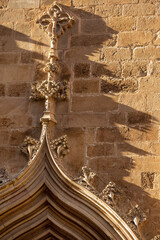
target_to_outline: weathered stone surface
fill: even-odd
[[[104,156],[110,156],[114,155],[114,144],[98,144],[100,145],[89,146],[87,149],[87,154],[89,157]]]
[[[105,64],[101,64],[97,63],[93,64],[92,69],[92,75],[96,77],[100,77],[105,76],[119,78],[121,75],[121,67],[119,62],[117,61],[111,61],[113,62],[109,62]]]
[[[153,37],[152,33],[150,32],[137,31],[133,31],[131,32],[123,32],[119,33],[118,44],[120,46],[124,47],[136,45],[136,46],[141,45],[148,44],[152,41]]]
[[[109,78],[105,80],[102,80],[101,85],[101,91],[102,93],[115,92],[115,93],[120,92],[134,92],[138,90],[138,85],[137,81],[132,79],[120,80]]]
[[[105,112],[109,110],[114,110],[118,109],[118,104],[116,101],[116,96],[115,98],[111,98],[106,96],[88,96],[84,97],[74,96],[72,99],[72,111],[77,112],[84,112],[88,111],[97,112]],[[98,107],[101,106],[101,108]]]
[[[147,172],[142,172],[141,175],[142,187],[145,188],[153,189],[153,185],[154,177],[155,173]]]
[[[8,87],[7,92],[7,96],[14,97],[22,97],[29,96],[30,89],[30,85],[25,83],[21,83],[23,84],[10,84]]]
[[[76,65],[75,63],[74,70],[74,76],[77,78],[81,78],[79,77],[85,78],[89,77],[90,73],[90,64],[86,63],[87,64],[83,63],[77,63]]]
[[[160,222],[159,217],[159,200],[160,176],[159,172],[160,164],[159,124],[160,120],[160,83],[159,79],[160,71],[160,0],[57,0],[63,5],[67,5],[66,10],[74,14],[75,24],[59,39],[58,52],[63,67],[60,79],[69,81],[70,88],[68,101],[57,102],[55,108],[57,124],[55,128],[55,134],[57,138],[67,133],[71,152],[59,165],[70,175],[78,176],[82,166],[87,165],[97,172],[101,179],[98,183],[99,188],[110,181],[114,181],[124,187],[129,198],[138,203],[146,211],[150,212],[148,221],[141,231],[144,239],[151,239],[159,233]],[[33,81],[45,80],[47,76],[43,71],[48,55],[50,44],[50,39],[38,26],[35,21],[47,7],[54,2],[50,0],[10,1],[0,0],[0,39],[0,145],[0,166],[5,167],[11,176],[18,173],[28,161],[19,150],[19,145],[27,134],[39,140],[40,130],[40,122],[44,109],[44,101],[36,102],[29,100],[30,86]]]
[[[138,16],[153,15],[155,14],[155,4],[153,3],[146,3],[144,4],[139,4],[135,5],[137,4],[133,5],[127,4],[123,6],[123,8],[122,12],[124,16]]]
[[[28,1],[22,0],[9,0],[9,8],[17,9],[18,8],[38,8],[39,6],[39,4],[40,0],[26,0]]]
[[[8,1],[10,0],[1,0],[0,3],[0,9],[6,8],[8,4]]]
[[[4,84],[0,84],[0,97],[5,95],[5,85]]]
[[[73,92],[76,93],[99,93],[99,82],[96,78],[96,80],[92,79],[94,80],[77,80],[73,82]]]
[[[73,36],[71,39],[71,47],[76,47],[85,46],[83,47],[89,46],[87,47],[92,46],[99,46],[103,43],[105,43],[105,45],[110,46],[115,46],[116,42],[116,35],[111,36],[111,35],[106,33],[106,34],[91,35],[87,35]]]
[[[113,29],[115,31],[130,31],[135,29],[135,25],[136,23],[134,18],[132,17],[126,17],[123,16],[119,17],[111,17],[107,19],[106,23],[108,27]]]

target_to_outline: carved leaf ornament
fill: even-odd
[[[27,153],[30,157],[28,165],[12,180],[4,182],[0,185],[0,240],[29,240],[48,240],[46,239],[64,240],[139,240],[130,228],[114,210],[109,205],[94,194],[93,187],[89,188],[94,179],[95,175],[91,170],[86,167],[83,168],[83,176],[78,179],[77,183],[68,178],[59,167],[55,159],[63,157],[68,151],[67,137],[63,136],[55,140],[51,140],[49,134],[51,129],[56,122],[54,115],[54,99],[50,97],[59,90],[55,80],[57,69],[54,65],[57,59],[55,42],[59,36],[63,34],[65,30],[73,24],[73,20],[60,6],[55,3],[38,21],[40,25],[48,34],[51,38],[51,49],[49,57],[50,63],[47,67],[48,69],[48,79],[35,88],[45,99],[45,110],[41,119],[42,127],[41,135],[39,141],[27,136],[21,147],[23,152]],[[117,198],[115,186],[108,186],[109,197],[113,200]],[[81,187],[80,183],[83,183]]]

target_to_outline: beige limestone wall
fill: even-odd
[[[160,0],[62,0],[57,2],[67,5],[66,9],[72,13],[76,20],[74,27],[67,32],[59,41],[59,56],[64,65],[63,78],[70,80],[70,90],[68,102],[58,102],[56,108],[56,116],[58,123],[55,130],[55,135],[59,137],[63,133],[68,135],[70,149],[70,153],[61,164],[69,176],[77,176],[81,175],[81,167],[87,165],[96,173],[100,180],[98,186],[100,190],[111,180],[121,186],[131,199],[137,203],[146,212],[148,219],[142,229],[143,237],[147,240],[160,233],[160,143],[159,132],[160,108]],[[40,101],[34,102],[29,99],[32,82],[45,79],[46,75],[42,71],[43,67],[47,60],[49,49],[49,40],[46,34],[36,25],[36,20],[45,8],[54,2],[50,0],[0,0],[0,115],[0,167],[5,167],[10,176],[15,176],[27,163],[27,158],[20,151],[19,147],[26,134],[38,139],[40,132],[40,126],[39,119],[42,115],[44,102]]]

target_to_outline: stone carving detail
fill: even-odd
[[[68,143],[67,138],[67,136],[65,135],[57,139],[50,141],[50,146],[52,150],[53,148],[54,155],[56,158],[60,158],[65,156],[69,151]]]
[[[48,34],[49,37],[53,38],[57,38],[61,36],[66,30],[67,28],[71,27],[74,22],[74,19],[70,17],[68,13],[64,12],[60,6],[58,6],[56,2],[55,2],[53,6],[48,9],[46,13],[45,11],[38,21],[36,22],[39,23],[40,28],[44,29]]]
[[[115,205],[116,207],[121,197],[122,193],[119,187],[117,186],[116,185],[114,182],[109,182],[109,184],[107,185],[99,196],[102,200],[103,200],[108,204],[114,208],[115,208]]]
[[[134,205],[136,206],[130,210],[125,218],[126,221],[131,228],[133,230],[134,230],[138,229],[142,222],[145,222],[147,218],[145,213],[142,211],[138,205]]]
[[[57,50],[58,38],[64,33],[67,28],[71,27],[74,22],[74,20],[68,13],[64,12],[62,8],[55,2],[46,12],[44,12],[37,22],[41,28],[43,28],[48,34],[51,39],[51,43],[49,55],[49,61],[43,70],[48,73],[48,78],[40,82],[33,83],[32,88],[31,99],[37,100],[41,99],[45,99],[45,105],[46,106],[44,113],[44,117],[41,118],[41,122],[52,121],[56,124],[56,121],[53,116],[54,116],[53,109],[50,108],[54,104],[50,104],[53,99],[60,100],[64,100],[67,98],[68,88],[68,83],[65,79],[61,81],[60,77],[58,79],[58,75],[60,76],[61,70],[61,66],[58,57]]]
[[[21,146],[21,148],[20,146],[22,152],[28,155],[29,155],[29,159],[31,160],[35,155],[37,152],[40,145],[40,142],[39,141],[35,139],[30,137],[31,136],[26,136],[24,140],[24,142]]]
[[[96,195],[98,195],[97,191],[96,190],[93,186],[94,180],[96,176],[96,173],[92,172],[92,170],[86,166],[83,166],[82,169],[82,176],[78,177],[79,178],[74,178],[73,181],[74,181],[85,188],[90,191]]]
[[[150,240],[160,240],[160,235],[155,235],[157,236],[155,236]]]
[[[5,168],[0,168],[0,185],[8,181],[9,181],[9,177],[7,172]]]
[[[148,172],[145,172],[141,173],[141,175],[142,187],[145,188],[153,189],[153,185],[154,177],[155,173]]]
[[[44,99],[47,97],[45,96],[52,97],[57,100],[63,100],[67,99],[68,95],[68,82],[64,80],[60,82],[50,81],[45,80],[41,82],[36,82],[32,84],[32,88],[31,97],[29,98],[36,100]]]

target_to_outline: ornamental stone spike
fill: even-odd
[[[29,165],[37,153],[46,133],[47,127],[49,122],[56,123],[54,110],[55,108],[55,100],[60,99],[64,100],[67,96],[67,81],[63,80],[62,82],[58,77],[58,73],[59,74],[61,70],[59,62],[57,50],[58,42],[58,38],[70,27],[71,27],[74,22],[74,19],[70,17],[69,13],[64,12],[62,8],[55,2],[37,21],[39,24],[40,28],[44,29],[47,33],[51,40],[50,49],[48,59],[49,57],[49,62],[45,65],[44,71],[48,73],[47,79],[40,82],[34,82],[32,85],[32,92],[30,98],[36,100],[41,99],[45,99],[45,110],[43,111],[43,115],[40,120],[42,124],[42,129],[40,139],[39,141],[30,137],[26,138],[20,148],[25,154],[29,155]],[[65,156],[69,151],[67,140],[67,136],[62,136],[62,137],[54,140],[50,142],[51,147],[54,153],[54,158],[60,158]]]
[[[54,107],[55,103],[54,99],[58,98],[65,99],[67,94],[66,91],[67,85],[66,81],[61,82],[57,80],[57,76],[60,71],[60,67],[59,62],[57,50],[58,42],[58,38],[62,35],[63,35],[66,30],[71,27],[74,22],[74,19],[67,13],[55,2],[37,21],[40,27],[41,28],[46,31],[51,40],[49,56],[48,55],[49,61],[44,69],[44,71],[48,73],[48,75],[47,80],[42,81],[41,83],[33,84],[32,89],[32,94],[31,98],[36,99],[40,98],[44,98],[45,100],[45,109],[42,118],[39,120],[43,123],[41,124],[51,121],[55,123],[56,123],[55,117],[54,114]]]

